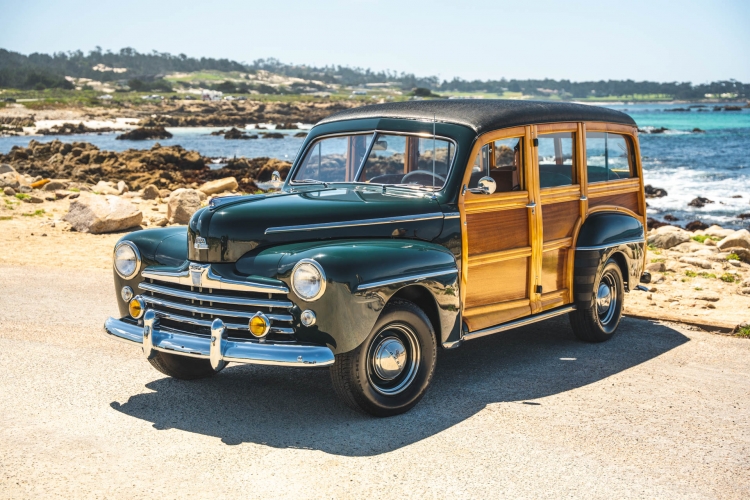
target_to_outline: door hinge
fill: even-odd
[[[539,142],[538,138],[534,138],[533,141],[533,145],[534,147],[538,147],[539,146]]]
[[[541,285],[537,285],[536,288],[536,293],[538,294],[542,294],[543,288]]]

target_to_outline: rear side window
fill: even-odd
[[[586,132],[586,153],[588,182],[598,182],[629,178],[633,177],[633,149],[631,139],[619,134],[600,132]]]
[[[540,188],[544,188],[571,185],[575,183],[574,133],[565,132],[539,135],[538,156]]]

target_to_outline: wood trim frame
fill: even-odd
[[[466,301],[466,292],[468,281],[469,253],[468,243],[467,214],[517,208],[525,208],[531,201],[531,193],[527,191],[521,191],[496,197],[471,193],[466,189],[471,177],[471,167],[476,157],[485,143],[497,140],[518,137],[524,137],[524,157],[528,159],[530,138],[529,134],[531,127],[527,126],[521,126],[497,130],[485,133],[479,136],[475,141],[469,156],[468,162],[464,167],[464,174],[461,185],[458,205],[462,230],[462,255],[460,285],[460,301],[462,308]],[[524,172],[524,181],[528,186],[533,184],[533,180],[528,177],[528,172]],[[524,162],[528,166],[528,161]]]
[[[476,315],[521,308],[528,304],[531,314],[572,302],[573,296],[575,248],[582,225],[590,214],[605,211],[614,211],[627,214],[641,221],[646,229],[646,205],[641,154],[637,128],[633,126],[595,122],[579,122],[515,127],[488,132],[479,136],[473,146],[465,170],[458,205],[462,227],[462,252],[460,297],[462,309],[465,304],[469,262],[473,265],[488,264],[521,257],[530,257],[530,264],[528,289],[530,298],[480,306],[463,310],[464,315]],[[471,177],[471,165],[484,144],[491,141],[512,137],[524,137],[524,180],[526,191],[502,194],[502,200],[462,191]],[[530,247],[482,254],[469,257],[468,236],[466,229],[466,214],[522,208],[536,203],[536,209],[529,208],[529,233]],[[631,137],[634,150],[636,178],[588,184],[586,160],[586,135],[587,131],[619,133]],[[578,185],[547,188],[542,192],[538,185],[538,158],[532,141],[541,133],[551,133],[556,132],[574,132],[576,150],[575,169]],[[579,217],[574,226],[571,237],[550,241],[544,246],[542,228],[542,203],[572,201],[579,200]],[[542,253],[566,247],[571,248],[567,254],[565,288],[544,294],[537,294],[535,285],[541,280]],[[623,207],[606,205],[589,208],[589,198],[638,192],[638,205],[643,216]]]

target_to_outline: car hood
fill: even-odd
[[[273,245],[293,242],[339,238],[411,238],[431,241],[441,233],[443,222],[443,216],[437,201],[428,194],[406,189],[391,189],[385,191],[376,187],[355,187],[307,189],[303,192],[290,192],[242,197],[196,212],[189,223],[187,243],[189,260],[201,262],[234,262],[247,253]]]

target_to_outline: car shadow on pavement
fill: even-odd
[[[562,317],[466,343],[457,350],[441,352],[432,385],[423,400],[408,413],[387,419],[374,418],[349,409],[338,400],[333,390],[327,369],[306,370],[234,364],[212,379],[188,382],[163,377],[146,385],[151,391],[132,396],[124,403],[112,402],[111,407],[120,412],[152,423],[155,429],[175,429],[217,437],[229,445],[251,442],[279,448],[313,449],[344,456],[370,456],[392,451],[434,435],[476,414],[488,404],[513,401],[525,402],[575,389],[596,382],[650,360],[690,340],[674,329],[648,321],[625,318],[618,333],[611,341],[601,344],[589,344],[576,340],[566,318]]]

